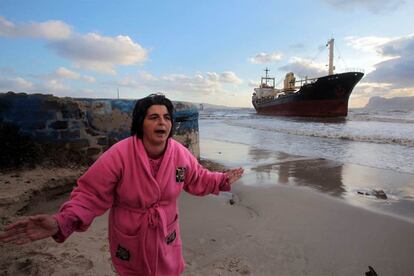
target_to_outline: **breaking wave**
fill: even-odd
[[[215,110],[204,112],[200,112],[200,120],[220,120],[229,125],[253,129],[299,136],[324,138],[344,141],[351,141],[384,144],[399,145],[409,147],[414,147],[414,112],[397,110],[382,112],[371,112],[360,109],[350,110],[347,118],[309,118],[287,117],[278,117],[259,115],[252,109],[237,109],[225,110]]]
[[[344,132],[332,131],[332,129],[300,129],[279,127],[275,127],[266,125],[258,124],[253,124],[250,122],[240,122],[231,120],[226,120],[225,122],[230,125],[242,127],[246,127],[259,130],[282,133],[292,135],[315,137],[321,138],[346,140],[351,141],[364,142],[384,144],[395,144],[403,146],[414,147],[414,136],[411,136],[411,138],[405,137],[388,136],[387,134],[372,134],[367,135],[354,133]]]

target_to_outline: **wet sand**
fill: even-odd
[[[226,167],[242,166],[246,168],[245,176],[234,186],[232,193],[223,193],[219,196],[195,197],[183,193],[180,198],[180,223],[182,228],[183,252],[187,265],[184,275],[363,275],[370,265],[381,275],[412,275],[414,250],[414,224],[408,218],[413,215],[410,205],[401,217],[385,214],[379,209],[367,207],[358,207],[347,199],[352,190],[348,184],[369,181],[375,187],[383,185],[390,179],[398,183],[413,183],[410,175],[347,164],[321,159],[315,159],[263,151],[237,144],[226,144],[209,141],[201,143],[202,157],[219,162]],[[107,219],[105,215],[96,219],[88,232],[74,234],[63,244],[58,244],[51,240],[40,241],[27,246],[0,245],[0,275],[114,275],[109,258],[107,239]],[[68,195],[49,197],[47,205],[34,198],[26,201],[27,207],[19,210],[24,214],[43,212],[54,213]],[[372,197],[355,195],[350,198],[381,204],[385,202]],[[50,176],[49,172],[36,170],[36,174]],[[0,179],[14,181],[10,176],[2,174]],[[397,191],[389,193],[396,196],[395,201],[401,200]],[[17,183],[10,183],[9,189],[17,188]],[[222,169],[220,165],[209,163],[216,169]],[[7,197],[2,189],[2,201]],[[49,182],[46,176],[43,181]]]
[[[414,224],[388,216],[375,213],[349,205],[338,199],[307,190],[293,187],[270,187],[258,189],[250,186],[239,185],[234,188],[235,204],[231,205],[226,201],[221,201],[216,198],[194,198],[183,194],[181,216],[184,250],[184,254],[188,263],[186,275],[342,275],[363,275],[370,265],[381,275],[411,275],[414,268],[412,257],[414,253]],[[187,206],[196,207],[190,212],[185,211]]]
[[[327,159],[290,155],[285,153],[262,150],[248,145],[211,140],[201,140],[202,157],[217,162],[221,162],[231,167],[241,166],[245,168],[245,174],[243,178],[243,185],[259,187],[276,186],[289,186],[300,187],[313,190],[345,200],[347,203],[376,212],[388,214],[414,223],[414,174],[405,173],[353,164],[346,164]],[[382,191],[388,196],[386,200],[378,199],[373,190]]]

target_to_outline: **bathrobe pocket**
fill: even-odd
[[[181,241],[179,225],[178,220],[178,214],[173,221],[167,227],[167,236],[161,244],[160,249],[162,250],[161,255],[162,253],[162,258],[160,258],[159,271],[162,275],[163,272],[170,271],[170,275],[177,275],[183,271],[184,267],[184,262],[182,256],[182,241]]]
[[[167,249],[168,247],[177,246],[181,246],[181,239],[179,230],[178,214],[177,214],[174,219],[167,227],[167,232],[168,234],[166,238],[165,239],[165,243],[163,244],[167,245]]]
[[[111,256],[113,263],[118,271],[128,269],[126,270],[131,270],[138,274],[139,273],[145,273],[145,266],[143,252],[143,244],[142,235],[139,231],[136,235],[131,236],[124,233],[117,229],[116,225],[112,223],[109,227],[109,234],[110,250]]]

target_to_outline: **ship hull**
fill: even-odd
[[[347,72],[349,73],[336,74],[319,78],[313,83],[303,85],[297,92],[287,94],[274,99],[269,99],[253,100],[253,105],[258,113],[262,114],[284,116],[324,117],[342,117],[347,116],[348,110],[348,101],[353,89],[363,76],[363,73],[357,72]]]

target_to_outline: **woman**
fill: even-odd
[[[71,194],[70,200],[63,204],[59,212],[53,216],[43,214],[22,219],[8,226],[0,236],[1,241],[23,244],[52,236],[57,242],[63,242],[75,231],[86,231],[95,217],[101,215],[110,209],[108,233],[112,260],[119,275],[179,275],[184,269],[180,232],[178,221],[177,199],[182,189],[192,194],[200,196],[230,190],[230,185],[239,179],[243,173],[243,168],[233,169],[226,173],[210,172],[202,167],[186,148],[171,138],[173,122],[173,106],[170,100],[163,96],[154,94],[137,101],[133,113],[131,136],[115,144],[100,157],[78,181],[78,185]]]

